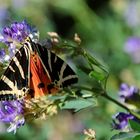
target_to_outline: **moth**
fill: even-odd
[[[63,88],[75,83],[78,81],[78,78],[74,71],[70,68],[70,66],[66,63],[54,53],[47,49],[47,47],[42,46],[39,44],[34,42],[28,37],[25,41],[21,48],[17,51],[15,55],[10,62],[10,63],[0,80],[0,100],[15,100],[23,98],[36,98],[49,94],[56,93]]]

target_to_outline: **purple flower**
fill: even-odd
[[[133,86],[128,86],[128,85],[124,83],[122,84],[121,84],[120,88],[119,95],[122,101],[128,104],[134,105],[135,106],[139,108],[140,106],[140,98],[139,89],[137,87]]]
[[[4,27],[2,33],[0,37],[0,42],[2,42],[6,44],[9,48],[9,53],[10,57],[13,57],[14,53],[15,55],[16,49],[16,48],[22,46],[20,45],[24,43],[24,42],[27,37],[31,37],[32,41],[36,41],[37,42],[39,38],[39,34],[37,30],[35,29],[37,28],[32,28],[25,20],[21,22],[15,22],[10,25],[12,26]]]
[[[130,120],[134,120],[135,122],[135,117],[129,113],[126,113],[121,112],[117,113],[117,114],[113,116],[113,121],[112,125],[113,129],[119,130],[123,130],[128,127],[128,121]]]
[[[7,55],[6,54],[6,53],[4,49],[0,49],[0,62],[3,63],[5,61],[7,61],[11,58]]]
[[[139,93],[139,89],[134,86],[130,86],[124,83],[122,83],[120,87],[119,95],[122,99],[131,98],[134,96],[136,96],[134,95]]]
[[[135,105],[136,107],[140,107],[140,98],[139,89],[137,87],[133,86],[128,86],[128,85],[124,83],[122,84],[121,84],[120,88],[119,95],[122,101],[129,104]]]
[[[128,39],[125,44],[124,51],[130,55],[135,63],[140,63],[140,37],[132,37],[128,38]]]
[[[0,121],[4,122],[5,123],[9,123],[10,125],[10,127],[6,130],[9,132],[15,131],[13,132],[16,133],[16,129],[23,125],[24,125],[25,120],[23,114],[24,113],[23,106],[23,101],[20,101],[17,100],[13,101],[1,101],[0,104]]]
[[[31,32],[29,31],[31,31],[31,27],[27,23],[26,21],[21,21],[23,22],[16,22],[12,23],[10,27],[4,27],[2,34],[3,38],[1,41],[9,45],[9,43],[13,43],[15,41],[21,43],[28,37]]]
[[[0,49],[0,62],[3,62],[4,58],[6,54],[5,50],[4,49]]]

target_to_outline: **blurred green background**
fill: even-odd
[[[74,33],[78,33],[82,40],[82,46],[94,56],[95,56],[108,68],[110,72],[110,76],[108,80],[107,87],[107,92],[114,98],[118,98],[117,94],[119,89],[119,85],[123,82],[130,84],[136,85],[140,88],[140,69],[139,62],[135,63],[131,56],[128,55],[124,50],[125,45],[129,37],[135,36],[138,37],[140,36],[140,12],[139,8],[140,2],[137,0],[0,0],[0,28],[4,27],[14,21],[21,21],[25,19],[32,25],[34,25],[39,29],[40,33],[40,38],[45,39],[48,31],[54,31],[58,33],[62,38],[67,39],[73,39]],[[56,116],[49,118],[45,121],[41,121],[37,120],[33,122],[27,124],[19,129],[15,135],[5,133],[6,128],[1,122],[0,127],[0,140],[62,140],[84,140],[83,129],[86,128],[91,128],[95,130],[96,134],[97,140],[107,140],[116,132],[111,130],[111,118],[114,113],[121,110],[121,108],[119,108],[114,104],[110,102],[105,100],[101,97],[98,101],[98,106],[93,108],[89,108],[81,111],[75,114],[65,111],[59,112]],[[140,52],[137,52],[139,56]]]

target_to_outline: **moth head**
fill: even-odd
[[[25,42],[31,42],[31,38],[28,36],[25,40]]]
[[[19,43],[22,45],[24,45],[26,43],[31,43],[32,41],[30,37],[29,36],[23,41]]]

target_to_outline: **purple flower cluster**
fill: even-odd
[[[29,36],[31,29],[31,27],[25,22],[27,21],[23,21],[21,22],[14,22],[13,25],[12,23],[10,27],[4,27],[4,28],[1,35],[0,42],[2,42],[6,44],[9,48],[8,47],[10,57],[13,57],[15,53],[17,45],[18,46],[20,46],[20,43],[24,42],[24,41],[27,37],[28,36]]]
[[[118,113],[117,114],[113,116],[113,121],[112,125],[113,129],[120,130],[122,130],[128,127],[128,121],[131,120],[129,119],[134,120],[134,116],[129,113],[120,112]]]
[[[31,28],[31,26],[25,21],[21,21],[23,22],[15,22],[11,24],[12,25],[8,27],[4,27],[2,33],[0,37],[0,42],[4,43],[8,46],[9,54],[9,58],[13,57],[15,53],[17,47],[20,47],[22,43],[24,43],[25,40],[29,35],[33,40],[35,37],[36,41],[39,37],[38,32],[36,29],[37,28]],[[5,60],[5,56],[2,56],[2,58],[0,54],[0,59],[1,59]],[[0,53],[3,53],[3,50],[0,50]],[[3,62],[2,60],[1,62]]]
[[[10,123],[10,127],[6,130],[9,132],[14,131],[14,133],[16,133],[16,129],[23,125],[24,125],[25,120],[23,114],[24,113],[23,108],[23,101],[20,101],[17,100],[13,101],[1,101],[0,104],[0,121],[1,121],[5,123]]]
[[[13,25],[12,23],[10,27],[4,27],[2,34],[3,38],[2,40],[1,38],[1,41],[8,44],[8,45],[12,42],[16,41],[19,42],[23,42],[27,37],[30,33],[31,29],[31,28],[27,23],[26,21],[21,21],[23,22],[14,22]]]
[[[132,105],[134,101],[136,104],[136,102],[139,98],[140,100],[139,89],[138,88],[134,86],[130,86],[124,83],[122,85],[121,83],[119,94],[120,97],[123,102],[131,104],[132,102]]]
[[[5,54],[7,53],[5,51],[2,47],[2,49],[0,49],[0,62],[2,63],[7,60],[8,61],[9,60],[9,56]]]
[[[124,47],[124,51],[130,55],[132,59],[135,63],[140,63],[140,37],[136,37],[132,36],[134,37],[129,37],[126,42]]]
[[[121,84],[120,88],[119,95],[123,103],[125,103],[133,105],[139,108],[140,106],[140,100],[139,89],[137,87],[126,85],[128,84],[122,83],[124,84]],[[133,120],[139,123],[140,121],[140,120],[139,120],[131,114],[129,113],[120,112],[113,116],[113,121],[112,125],[113,129],[122,130],[123,130],[128,127],[128,122],[129,120]]]

